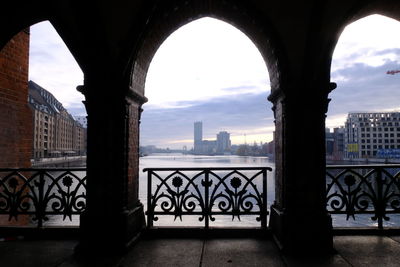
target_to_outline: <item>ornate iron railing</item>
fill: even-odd
[[[379,229],[383,229],[383,222],[390,220],[389,214],[400,213],[400,165],[337,165],[335,166],[327,166],[326,170],[327,188],[327,205],[328,211],[332,214],[345,214],[348,221],[351,218],[355,220],[355,214],[372,214],[371,219],[377,223]]]
[[[209,228],[210,221],[215,221],[215,215],[231,215],[233,221],[236,217],[239,221],[242,215],[256,215],[256,220],[261,223],[261,227],[266,228],[267,224],[267,171],[273,171],[268,167],[239,167],[237,168],[147,168],[142,170],[148,174],[147,220],[148,227],[153,227],[153,221],[157,221],[160,215],[173,215],[175,221],[178,217],[182,222],[182,216],[189,215],[195,215],[199,216],[199,221],[204,221],[205,228]]]
[[[50,215],[62,215],[64,220],[68,218],[72,221],[72,215],[77,215],[82,213],[86,207],[86,168],[57,168],[49,169],[28,168],[26,169],[0,169],[0,215],[8,215],[8,221],[17,220],[22,215],[29,215],[32,222],[37,224],[38,227],[43,227],[43,222],[48,220]]]
[[[267,226],[267,172],[273,169],[265,167],[258,168],[148,168],[143,170],[148,174],[147,222],[149,227],[153,227],[153,221],[157,221],[159,215],[172,215],[176,219],[182,220],[182,216],[191,215],[198,216],[200,221],[204,222],[206,229],[214,221],[216,215],[230,215],[234,219],[240,220],[242,215],[255,215],[257,221],[261,222],[262,228]],[[39,227],[43,227],[44,222],[52,215],[62,216],[63,220],[71,220],[72,216],[81,214],[86,208],[86,168],[30,168],[28,169],[0,169],[0,215],[7,216],[8,220],[17,220],[21,215],[26,215]],[[326,176],[327,184],[327,210],[332,214],[344,214],[348,220],[355,219],[358,214],[370,214],[373,221],[377,223],[379,229],[383,229],[385,221],[389,221],[392,214],[400,215],[400,165],[340,165],[336,166],[327,166]]]

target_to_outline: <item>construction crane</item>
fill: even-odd
[[[389,70],[389,72],[388,70],[386,74],[395,75],[393,74],[400,73],[400,70]]]

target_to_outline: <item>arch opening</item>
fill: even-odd
[[[85,171],[76,172],[77,177],[65,174],[61,171],[44,174],[43,183],[39,185],[39,171],[11,173],[3,168],[34,168],[39,169],[55,167],[81,167],[86,165],[86,126],[79,122],[74,115],[80,115],[86,118],[86,112],[81,102],[83,98],[74,88],[83,81],[83,74],[73,57],[56,31],[48,21],[44,21],[22,31],[13,37],[0,52],[0,63],[1,69],[0,78],[1,103],[0,120],[1,128],[6,130],[0,132],[0,152],[2,156],[0,160],[0,177],[2,181],[0,191],[3,204],[2,208],[14,209],[15,214],[7,215],[1,215],[0,224],[5,225],[43,226],[66,225],[79,225],[79,219],[77,215],[71,215],[71,221],[68,214],[64,213],[63,205],[55,198],[51,199],[52,193],[59,194],[54,190],[58,185],[60,190],[71,191],[80,186],[78,180],[85,176]],[[43,201],[49,201],[46,210],[46,215],[34,215],[38,208],[36,204]],[[43,184],[45,193],[49,193],[50,199],[36,199],[35,191]],[[12,207],[11,197],[15,196],[21,202],[19,206]],[[61,215],[48,215],[50,211]],[[80,196],[84,188],[78,188]]]
[[[327,164],[369,164],[398,163],[396,154],[400,146],[400,107],[397,101],[400,97],[398,87],[400,80],[397,69],[400,73],[400,25],[399,21],[383,16],[375,14],[360,19],[348,25],[341,35],[334,52],[331,69],[331,80],[337,83],[337,87],[330,95],[331,100],[326,120],[326,142]],[[376,224],[369,215],[357,214],[355,220],[346,220],[346,216],[338,215],[333,215],[333,227],[348,227],[371,226]],[[389,224],[387,221],[385,226],[399,220],[394,217]]]
[[[141,153],[140,164],[141,169],[155,167],[204,167],[273,166],[273,162],[268,157],[272,158],[274,146],[273,140],[274,122],[271,105],[267,100],[269,89],[268,71],[262,56],[252,41],[236,28],[217,19],[206,17],[191,22],[181,27],[169,36],[160,46],[152,59],[146,78],[145,96],[150,100],[143,107],[143,112],[141,117],[140,142]],[[237,225],[253,227],[260,224],[253,218],[242,217],[243,222],[231,221],[231,216],[219,218],[209,226],[232,226]],[[164,220],[160,218],[156,225],[200,226],[205,223],[194,216],[180,221],[172,216]],[[147,208],[147,176],[139,170],[139,197]],[[268,173],[268,209],[274,198],[273,173]],[[230,139],[225,146],[221,143],[223,134]]]

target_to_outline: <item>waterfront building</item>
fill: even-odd
[[[201,149],[202,143],[202,122],[200,121],[196,121],[198,122],[194,122],[194,153],[201,153],[202,147]]]
[[[397,151],[400,147],[400,112],[356,112],[354,113],[349,113],[345,125],[345,132],[344,136],[345,146],[345,158],[376,158],[383,154],[390,155],[396,156]]]
[[[325,139],[326,155],[328,158],[332,156],[333,155],[334,139],[334,135],[332,131],[331,133],[329,128],[326,128],[325,131]]]
[[[326,128],[325,136],[326,152],[326,158],[330,160],[343,160],[344,154],[344,135],[345,131],[344,127],[336,127],[338,128],[333,128],[333,131],[330,130],[332,129]]]
[[[217,134],[216,147],[216,152],[219,153],[223,153],[230,152],[231,144],[230,135],[229,133],[225,131],[222,131]]]
[[[231,146],[230,135],[227,131],[222,131],[217,134],[216,140],[203,140],[203,134],[202,127],[203,125],[201,121],[199,121],[194,123],[194,147],[193,152],[194,154],[213,155],[218,154],[222,154],[230,152]]]
[[[79,122],[82,126],[82,127],[87,128],[87,116],[74,116],[75,121]]]
[[[56,151],[54,149],[56,141],[55,130],[56,121],[55,117],[57,110],[56,105],[58,104],[51,99],[56,99],[49,92],[38,85],[32,81],[28,81],[28,104],[32,111],[33,121],[33,143],[32,158],[39,158],[48,157]]]
[[[32,111],[33,123],[33,141],[32,158],[37,159],[39,158],[64,156],[83,155],[86,153],[86,129],[70,115],[60,102],[48,91],[32,81],[29,81],[28,86],[28,103]]]
[[[342,127],[337,127],[333,129],[333,141],[334,139],[333,148],[333,152],[332,157],[333,155],[333,160],[343,160],[344,154],[344,150],[345,146],[344,141],[345,129],[342,125]]]
[[[216,150],[217,142],[216,140],[202,140],[200,147],[199,154],[209,155],[213,155],[216,154]]]

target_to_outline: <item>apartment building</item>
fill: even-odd
[[[28,86],[29,90],[28,99],[28,104],[32,111],[33,119],[33,141],[32,158],[36,159],[40,158],[51,157],[82,155],[86,154],[86,129],[70,115],[58,100],[48,91],[32,81],[29,81]]]
[[[385,154],[396,158],[400,148],[400,112],[357,112],[353,113],[349,113],[345,125],[345,158],[372,158],[381,157]]]

